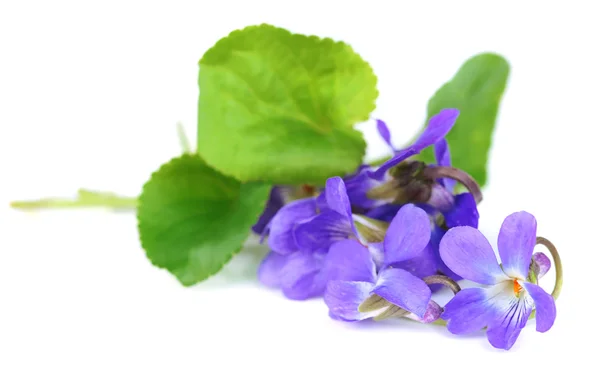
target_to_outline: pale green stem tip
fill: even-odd
[[[188,153],[192,152],[192,148],[189,141],[182,123],[181,122],[177,122],[176,127],[177,125],[177,132],[181,148],[184,153]]]
[[[45,209],[56,208],[77,208],[100,207],[115,209],[135,209],[137,206],[137,198],[119,196],[113,193],[107,192],[93,191],[84,189],[80,189],[77,194],[76,198],[72,199],[58,198],[46,198],[37,200],[17,201],[10,202],[11,207],[16,209],[27,210]]]

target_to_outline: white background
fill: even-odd
[[[65,1],[14,1],[0,4],[0,200],[0,372],[224,372],[245,371],[286,372],[446,371],[451,372],[542,371],[585,366],[584,372],[596,370],[592,348],[598,348],[596,267],[598,263],[598,150],[597,139],[599,91],[598,14],[593,1],[406,2],[378,1],[197,1],[193,2]],[[295,302],[260,286],[254,278],[258,257],[252,250],[236,258],[223,273],[201,285],[185,289],[165,271],[152,267],[138,243],[134,214],[97,210],[30,213],[8,210],[8,200],[71,195],[79,186],[136,195],[151,172],[180,151],[174,125],[181,120],[194,139],[197,92],[197,63],[203,52],[233,29],[265,21],[295,31],[346,40],[372,65],[379,77],[380,97],[375,115],[389,122],[397,146],[412,137],[424,120],[426,100],[471,55],[488,50],[503,54],[512,65],[510,81],[501,109],[489,164],[490,176],[481,207],[481,229],[494,242],[503,217],[517,210],[527,210],[538,216],[538,233],[554,241],[563,255],[565,282],[554,327],[545,334],[537,333],[531,322],[510,352],[492,349],[483,334],[457,338],[441,328],[402,321],[384,323],[346,324],[330,320],[322,301]],[[370,125],[363,125],[371,142],[368,157],[386,154]],[[553,276],[548,276],[541,285],[551,290]]]

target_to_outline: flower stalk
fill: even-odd
[[[457,181],[464,185],[467,190],[472,194],[476,202],[479,203],[482,201],[483,197],[481,190],[478,184],[473,177],[464,171],[457,168],[444,166],[435,166],[426,168],[423,172],[425,176],[432,179],[445,178],[449,178]]]
[[[554,264],[556,276],[555,280],[555,284],[553,290],[551,294],[554,299],[557,300],[561,292],[563,281],[563,272],[562,263],[557,249],[553,243],[544,237],[538,236],[536,239],[536,245],[540,244],[546,247],[551,254]]]
[[[427,277],[423,279],[426,284],[429,285],[436,284],[440,284],[445,286],[449,288],[455,294],[457,294],[461,289],[460,285],[449,277],[442,275],[433,275]]]
[[[561,259],[557,249],[555,245],[550,241],[544,237],[538,236],[536,239],[536,245],[540,244],[546,247],[551,254],[554,263],[555,273],[555,284],[551,296],[556,300],[557,300],[561,292],[563,281],[563,271]],[[535,318],[536,310],[534,309],[530,315],[529,319]]]

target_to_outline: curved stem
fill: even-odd
[[[446,276],[442,275],[433,275],[427,277],[423,279],[427,285],[436,284],[441,284],[449,288],[455,295],[461,290],[460,286],[457,282]],[[447,322],[442,319],[438,319],[430,323],[434,325],[446,326]]]
[[[433,275],[427,277],[423,279],[424,281],[427,285],[436,284],[441,284],[449,288],[453,291],[454,294],[457,294],[461,289],[458,283],[450,278],[446,276],[442,275]]]
[[[551,294],[555,300],[559,297],[562,288],[563,280],[563,272],[562,263],[560,257],[556,248],[549,240],[543,237],[536,237],[536,244],[540,244],[546,247],[551,254],[554,262],[555,271],[556,275],[554,288]]]
[[[560,294],[562,288],[563,278],[563,272],[562,263],[560,257],[556,248],[549,240],[543,237],[536,237],[536,245],[539,244],[544,245],[548,250],[550,252],[554,262],[555,272],[556,275],[554,288],[551,294],[555,301],[557,300]],[[531,313],[529,319],[535,318],[536,310],[534,309]]]
[[[464,171],[453,167],[437,166],[427,167],[424,171],[424,175],[432,179],[444,178],[448,178],[453,179],[459,182],[466,187],[468,191],[472,194],[476,202],[479,203],[482,201],[483,196],[480,188],[478,184],[473,177]]]

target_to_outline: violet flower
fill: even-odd
[[[324,253],[305,251],[301,250],[296,243],[294,232],[295,227],[313,217],[317,214],[317,199],[313,197],[294,201],[282,207],[269,223],[269,232],[268,241],[271,251],[264,259],[258,270],[258,277],[261,282],[268,286],[281,288],[286,297],[297,300],[306,299],[323,294],[325,284],[320,275]]]
[[[291,201],[315,197],[320,192],[316,187],[305,184],[300,186],[283,186],[281,185],[272,187],[265,207],[252,229],[254,233],[261,235],[261,239],[268,234],[269,228],[269,223],[282,207]]]
[[[414,258],[423,250],[429,241],[430,229],[430,221],[425,211],[411,204],[402,207],[391,223],[382,244],[378,245],[382,250],[380,258],[374,257],[369,249],[356,240],[350,239],[339,241],[332,245],[326,258],[324,271],[327,283],[324,299],[329,308],[331,317],[345,321],[356,321],[383,315],[390,316],[411,316],[423,322],[431,322],[439,317],[441,309],[436,303],[431,301],[431,291],[424,281],[403,269],[390,267],[391,264],[405,261]]]
[[[456,195],[452,194],[457,181],[449,178],[441,178],[429,186],[430,194],[426,201],[417,204],[429,213],[433,215],[439,212],[444,216],[444,223],[448,227],[467,225],[477,228],[479,217],[477,209],[477,203],[472,193],[466,192]],[[389,203],[379,200],[380,204],[372,200],[371,206],[375,206],[364,215],[376,219],[388,221],[399,208],[401,205],[394,203]],[[434,144],[435,155],[437,166],[447,167],[451,167],[449,147],[446,140],[442,139]],[[368,176],[363,176],[355,179],[351,181],[354,182]],[[368,174],[369,170],[364,170],[363,174]]]
[[[385,174],[386,178],[407,179],[399,183],[397,180],[388,181],[389,186],[379,187],[385,194],[387,190],[397,194],[400,189],[405,188],[403,199],[412,195],[413,202],[433,216],[440,214],[445,218],[441,221],[437,220],[432,229],[431,242],[419,256],[403,264],[403,268],[420,277],[441,273],[457,281],[461,278],[450,270],[443,262],[439,254],[439,243],[448,228],[465,225],[477,228],[479,217],[475,197],[469,192],[454,195],[456,180],[446,177],[429,179],[426,173],[436,168],[441,169],[451,169],[451,158],[449,146],[444,137],[455,122],[458,111],[453,109],[445,109],[431,119],[427,128],[415,143],[407,149],[396,151],[397,156],[388,162],[388,166],[395,167],[404,162],[407,155],[415,154],[433,144],[436,164],[426,166],[420,162],[409,162],[394,170],[394,177],[390,177],[391,171]],[[398,210],[400,206],[394,202],[376,206],[364,214],[368,217],[388,221]],[[393,150],[388,129],[382,120],[377,122],[379,133]],[[431,289],[439,289],[440,285],[433,285]],[[452,169],[455,174],[461,170]]]
[[[447,227],[466,225],[477,227],[479,215],[476,208],[477,202],[475,197],[470,193],[464,193],[454,196],[453,191],[457,181],[446,176],[435,180],[430,179],[433,170],[450,169],[451,165],[450,149],[444,137],[453,126],[459,113],[457,109],[444,109],[432,118],[424,131],[414,144],[404,149],[395,151],[396,156],[385,163],[378,169],[367,173],[375,178],[385,176],[390,177],[386,172],[399,165],[409,157],[417,154],[426,148],[433,145],[437,165],[425,165],[420,162],[410,162],[404,166],[394,171],[393,179],[399,179],[380,189],[376,194],[386,194],[391,193],[410,203],[426,204],[439,212],[444,216]],[[390,140],[389,130],[383,121],[378,121],[378,129],[381,135],[393,150]],[[379,207],[366,214],[377,219],[377,214],[386,214],[390,210]],[[471,178],[460,170],[452,169],[455,174],[459,173],[467,179]]]
[[[335,177],[327,180],[325,191],[319,196],[295,201],[281,208],[269,225],[268,243],[272,251],[265,258],[259,267],[258,276],[260,281],[267,286],[278,287],[282,289],[285,296],[291,299],[301,300],[322,295],[325,288],[325,280],[322,274],[323,260],[329,248],[334,242],[350,238],[358,239],[358,233],[354,224],[348,198],[344,184],[341,178]]]
[[[366,165],[360,166],[356,173],[345,178],[350,200],[355,211],[372,218],[386,220],[394,216],[401,204],[408,203],[427,204],[443,215],[448,227],[463,225],[477,226],[478,214],[475,206],[480,198],[479,188],[469,175],[460,170],[451,168],[450,155],[448,144],[444,137],[451,130],[460,112],[456,109],[444,109],[431,118],[425,130],[413,144],[405,149],[397,150],[393,147],[389,130],[384,121],[377,120],[377,127],[381,136],[391,149],[395,156],[376,169]],[[437,165],[427,165],[418,161],[405,161],[430,146],[434,146]],[[456,181],[448,177],[439,177],[435,175],[443,175],[459,178],[478,195],[464,193],[454,196],[453,192]]]
[[[552,328],[556,315],[556,309],[553,297],[535,283],[529,282],[529,270],[536,239],[536,220],[531,214],[521,211],[509,215],[502,224],[498,238],[498,250],[503,266],[498,265],[493,249],[485,237],[477,229],[467,226],[451,228],[443,237],[440,244],[440,253],[443,260],[450,269],[466,279],[489,286],[485,288],[472,288],[461,290],[446,306],[442,318],[448,321],[448,330],[455,334],[465,334],[487,327],[487,338],[495,348],[510,349],[525,326],[534,306],[536,311],[536,330],[543,333]]]
[[[478,227],[479,215],[476,202],[472,194],[468,192],[454,195],[453,191],[456,181],[448,178],[441,178],[432,186],[432,195],[427,204],[420,204],[430,215],[441,213],[444,218],[443,225],[433,224],[430,243],[419,256],[404,264],[404,268],[421,277],[432,275],[436,273],[441,273],[456,281],[462,278],[449,269],[443,261],[439,252],[439,245],[442,238],[449,228],[460,226]],[[450,153],[446,140],[442,139],[434,145],[434,152],[438,166],[450,166]],[[437,290],[442,287],[434,284],[431,289]]]
[[[358,239],[359,235],[354,222],[349,199],[344,181],[339,177],[332,177],[327,180],[325,190],[320,199],[322,204],[320,213],[298,225],[294,230],[295,243],[303,250],[311,252],[326,252],[333,243],[350,238]]]

